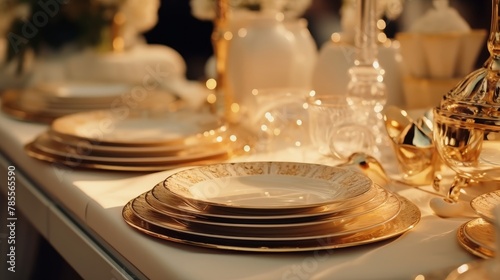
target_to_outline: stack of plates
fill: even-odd
[[[124,84],[94,83],[70,83],[66,84],[41,84],[28,89],[16,90],[8,90],[2,94],[2,110],[9,115],[18,119],[37,122],[50,123],[55,119],[62,116],[79,112],[104,109],[117,108],[121,106],[152,106],[152,104],[169,104],[174,102],[175,98],[172,94],[161,91],[138,91],[130,85]]]
[[[500,190],[484,193],[471,201],[471,206],[479,216],[479,217],[465,223],[458,229],[457,236],[459,242],[466,250],[475,255],[487,259],[495,257],[496,237],[495,229],[496,219],[494,214],[494,210],[496,206],[500,205]]]
[[[181,170],[168,177],[147,192],[131,200],[123,209],[122,214],[125,221],[132,227],[148,235],[180,243],[212,248],[246,251],[275,252],[300,251],[338,248],[359,245],[383,240],[397,236],[413,228],[420,219],[420,210],[409,201],[376,185],[365,175],[349,169],[315,164],[284,162],[240,162],[236,163],[221,163]]]
[[[132,111],[120,111],[108,110],[84,112],[65,116],[57,119],[52,123],[50,129],[37,137],[34,141],[26,145],[25,149],[30,156],[45,161],[67,165],[73,167],[123,171],[159,171],[189,165],[195,165],[218,162],[228,159],[236,142],[229,140],[230,136],[227,127],[221,122],[219,118],[209,113],[195,112],[189,109],[184,109],[173,112],[162,111],[158,113],[138,110]]]

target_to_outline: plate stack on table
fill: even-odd
[[[338,248],[365,244],[388,239],[402,234],[411,229],[419,222],[421,215],[418,208],[408,200],[374,184],[366,175],[349,169],[316,164],[287,162],[239,162],[213,164],[181,170],[171,175],[147,192],[131,200],[123,209],[122,214],[125,221],[132,227],[143,233],[159,238],[180,243],[212,248],[243,251],[278,252],[303,251]]]
[[[21,120],[45,123],[50,123],[55,119],[66,115],[86,111],[116,108],[122,106],[147,106],[151,107],[151,104],[171,104],[176,100],[175,96],[165,91],[144,91],[139,94],[135,92],[133,85],[106,83],[71,83],[51,84],[47,83],[34,86],[30,88],[23,89],[7,90],[2,94],[2,110],[10,116]]]
[[[469,252],[477,256],[485,259],[489,259],[495,256],[496,238],[495,227],[496,219],[494,214],[494,210],[496,206],[500,205],[500,190],[497,190],[483,194],[473,199],[470,204],[479,217],[465,223],[457,230],[457,237],[460,245]]]
[[[53,122],[48,130],[26,145],[25,149],[30,156],[42,160],[74,167],[121,171],[137,171],[144,172],[165,170],[190,165],[197,165],[218,162],[229,159],[237,142],[229,140],[231,132],[219,118],[211,114],[185,108],[177,111],[162,111],[156,112],[145,110],[135,110],[121,111],[107,110],[83,112],[60,117]]]

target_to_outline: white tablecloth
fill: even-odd
[[[46,125],[23,122],[8,118],[2,113],[0,117],[0,151],[13,161],[17,169],[24,171],[37,186],[88,227],[150,279],[346,279],[413,279],[418,275],[447,271],[461,264],[477,259],[461,248],[456,239],[456,230],[468,218],[452,218],[446,219],[435,216],[429,208],[428,204],[433,195],[419,190],[400,185],[391,185],[390,188],[415,203],[421,210],[422,216],[421,220],[414,229],[396,238],[372,244],[341,249],[310,252],[282,253],[252,253],[201,248],[162,240],[147,236],[129,227],[123,220],[121,216],[122,207],[133,198],[147,191],[173,171],[166,171],[148,174],[141,174],[129,172],[84,171],[71,168],[57,168],[51,164],[30,158],[24,153],[23,146],[46,129]],[[274,159],[287,159],[286,154]]]

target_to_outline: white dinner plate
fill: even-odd
[[[174,195],[198,208],[203,208],[209,206],[225,207],[232,211],[247,210],[267,211],[280,209],[285,210],[301,210],[349,200],[360,196],[369,191],[373,183],[370,178],[363,174],[350,169],[316,164],[292,162],[239,162],[208,165],[180,171],[166,178],[164,182],[164,187]]]

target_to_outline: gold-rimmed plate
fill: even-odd
[[[319,220],[347,218],[355,217],[374,210],[381,207],[385,204],[389,197],[389,193],[383,188],[375,185],[367,194],[367,198],[372,197],[365,201],[360,200],[359,202],[351,205],[327,205],[313,209],[294,213],[285,213],[281,215],[274,215],[270,214],[262,215],[244,215],[217,208],[209,208],[202,210],[193,207],[187,203],[174,197],[169,197],[167,192],[164,192],[160,183],[145,194],[145,199],[152,209],[165,215],[183,220],[186,222],[198,222],[212,224],[237,224],[263,226],[282,224],[299,223],[313,223]]]
[[[81,139],[102,145],[121,146],[152,146],[175,145],[183,144],[188,140],[201,134],[208,133],[214,133],[220,130],[224,130],[224,125],[220,118],[208,112],[199,112],[188,109],[184,109],[176,111],[167,111],[153,112],[146,110],[130,110],[130,108],[119,107],[113,109],[78,113],[62,117],[55,120],[52,124],[50,132],[62,138]]]
[[[362,208],[357,214],[356,211],[338,217],[334,215],[328,216],[314,217],[308,220],[289,222],[285,222],[278,220],[274,223],[260,224],[251,224],[239,222],[227,221],[216,221],[203,219],[191,218],[180,215],[173,216],[159,211],[146,201],[146,197],[141,197],[135,200],[132,205],[132,209],[136,215],[153,224],[164,223],[165,219],[155,220],[159,214],[183,225],[193,234],[222,235],[226,238],[234,238],[268,240],[299,240],[313,238],[319,238],[330,237],[340,234],[345,234],[352,233],[374,227],[387,222],[394,218],[400,212],[400,200],[395,196],[390,193],[385,203],[380,204],[371,211],[366,211]]]
[[[491,232],[494,231],[494,227],[489,223],[481,218],[476,218],[461,225],[457,231],[457,238],[460,245],[466,250],[472,254],[479,257],[486,259],[493,258],[495,254],[494,243],[494,234]]]
[[[223,163],[203,166],[177,172],[166,178],[164,182],[165,189],[199,209],[211,206],[224,207],[231,211],[255,212],[272,210],[293,211],[301,211],[308,208],[312,208],[349,200],[360,196],[369,191],[373,184],[370,178],[363,174],[350,169],[317,164],[293,162],[238,162],[234,163]]]
[[[51,140],[65,147],[74,149],[76,151],[82,151],[89,155],[106,156],[125,156],[129,157],[150,156],[160,156],[173,155],[189,151],[209,148],[210,147],[216,147],[227,144],[229,142],[227,134],[221,132],[216,135],[200,135],[197,137],[192,138],[184,143],[176,145],[146,146],[122,146],[102,145],[85,139],[63,138],[58,135],[54,135],[50,130],[46,132]]]
[[[495,229],[493,225],[487,221],[481,218],[477,219],[474,219],[466,223],[463,227],[463,233],[468,239],[481,246],[491,251],[495,251]]]
[[[63,157],[77,158],[85,161],[98,163],[107,162],[105,163],[133,164],[144,163],[148,164],[153,163],[160,163],[164,164],[197,160],[207,158],[221,156],[227,154],[228,146],[223,143],[216,143],[203,145],[190,149],[183,150],[165,155],[159,154],[147,156],[142,154],[134,154],[137,156],[130,156],[130,154],[120,155],[114,154],[94,155],[91,150],[79,150],[71,146],[61,144],[51,140],[50,136],[46,133],[43,133],[36,138],[31,144],[33,148],[48,154]]]
[[[313,239],[330,238],[338,235],[355,233],[359,231],[369,229],[388,222],[396,217],[400,211],[401,207],[400,201],[396,195],[390,194],[387,202],[375,210],[354,217],[338,218],[325,218],[310,222],[280,224],[256,225],[237,223],[210,222],[198,220],[192,220],[188,222],[178,218],[174,218],[156,211],[145,200],[145,193],[133,200],[131,207],[134,214],[143,220],[151,224],[185,233],[207,237],[246,240],[279,241],[291,241]]]
[[[471,200],[470,204],[473,209],[479,216],[491,223],[495,224],[495,218],[493,210],[496,206],[500,205],[500,190],[497,190],[480,195]]]
[[[401,202],[401,210],[395,218],[388,222],[370,229],[364,230],[351,234],[342,234],[328,238],[296,240],[292,241],[282,240],[255,240],[233,239],[195,235],[188,231],[181,231],[167,228],[155,225],[143,220],[134,214],[131,207],[133,200],[123,207],[122,216],[126,223],[140,232],[154,237],[178,243],[203,247],[228,250],[262,252],[284,252],[307,251],[342,248],[362,245],[386,240],[400,235],[412,229],[420,221],[421,215],[419,208],[404,197],[398,197]]]
[[[159,162],[155,163],[145,162],[135,162],[131,163],[126,161],[116,162],[112,162],[102,161],[98,162],[85,160],[73,154],[68,154],[65,156],[60,156],[44,152],[39,150],[30,143],[25,146],[25,151],[30,157],[56,165],[66,166],[70,168],[116,171],[141,172],[149,172],[169,170],[183,167],[194,166],[218,163],[229,159],[230,154],[223,154],[223,155],[187,161],[180,161],[165,163]]]
[[[176,212],[179,217],[186,216],[204,220],[251,224],[288,223],[315,219],[326,216],[336,216],[349,215],[353,212],[361,212],[365,210],[369,211],[370,208],[379,202],[384,203],[388,196],[388,192],[384,189],[375,185],[372,186],[369,191],[360,196],[348,201],[343,201],[312,208],[313,209],[303,209],[296,211],[274,211],[270,210],[261,212],[254,212],[246,213],[245,211],[239,212],[229,211],[224,207],[211,206],[203,209],[199,209],[194,207],[185,201],[180,199],[164,189],[162,181],[148,192],[149,203],[154,204],[152,207],[165,214],[175,215]]]

